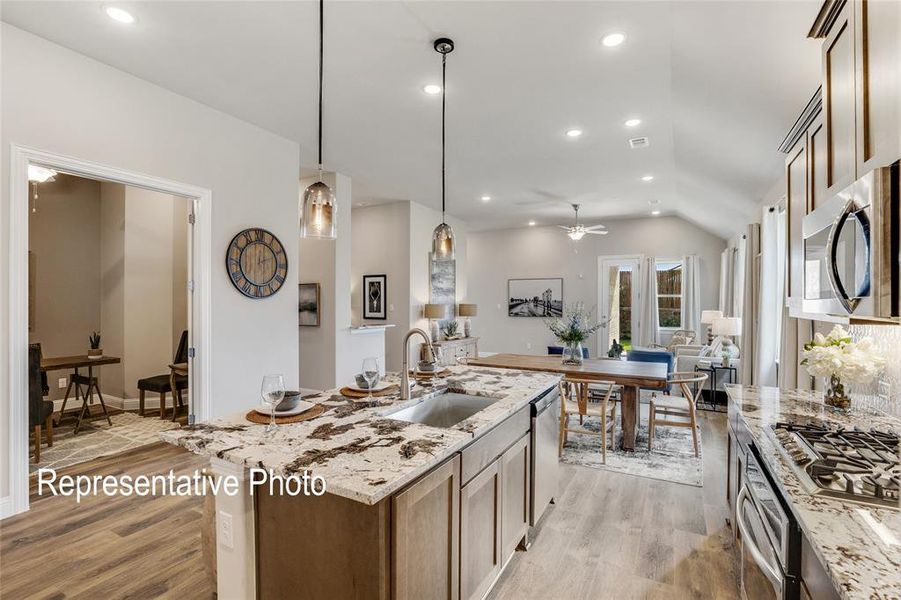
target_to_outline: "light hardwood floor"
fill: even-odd
[[[726,520],[725,481],[725,416],[701,413],[705,487],[698,488],[580,467],[565,466],[560,498],[542,520],[529,552],[517,552],[489,597],[493,599],[624,599],[738,598],[736,561]],[[0,523],[0,597],[13,599],[38,598],[112,599],[117,598],[212,598],[214,593],[203,570],[200,539],[201,498],[89,498],[76,510],[71,499],[33,496],[31,511]],[[204,460],[178,448],[158,444],[73,467],[65,473],[116,474],[190,473],[206,464]]]
[[[492,600],[533,598],[574,599],[706,599],[729,600],[738,598],[738,564],[727,522],[728,508],[725,496],[726,458],[725,415],[700,411],[704,480],[702,488],[574,466],[564,466],[560,497],[544,516],[533,536],[534,542],[527,552],[517,551],[489,596]]]

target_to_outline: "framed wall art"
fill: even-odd
[[[533,278],[531,279],[508,279],[508,317],[561,317],[563,312],[563,278]]]
[[[363,319],[372,319],[383,320],[387,319],[387,277],[384,273],[375,275],[363,275]]]
[[[316,327],[320,326],[320,283],[301,283],[299,286],[299,325],[303,326]]]

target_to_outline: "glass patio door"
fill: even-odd
[[[598,356],[606,357],[614,342],[623,346],[626,351],[631,350],[633,332],[637,330],[638,292],[638,272],[641,264],[640,256],[619,256],[599,257],[598,286],[599,290],[598,303],[598,317],[603,324],[598,334]]]

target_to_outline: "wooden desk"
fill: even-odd
[[[547,355],[497,354],[489,357],[470,359],[467,364],[474,366],[505,368],[556,373],[584,379],[604,380],[611,381],[623,386],[622,411],[623,449],[634,450],[638,415],[638,387],[662,389],[666,387],[668,374],[666,365],[661,363],[637,362],[603,359],[585,359],[581,366],[563,364],[561,356]]]
[[[74,375],[70,377],[57,425],[62,420],[71,389],[74,385],[76,401],[80,396],[82,400],[82,407],[73,434],[77,434],[86,412],[90,418],[90,412],[88,408],[89,400],[93,398],[93,390],[96,392],[108,424],[112,426],[112,423],[99,388],[96,384],[93,374],[93,367],[120,363],[122,359],[112,356],[104,356],[97,358],[90,358],[86,355],[42,358],[41,363],[41,370],[47,372],[58,370],[74,370]],[[86,378],[80,375],[79,369],[87,367],[88,373]],[[82,381],[87,387],[86,391],[82,394],[81,389]]]

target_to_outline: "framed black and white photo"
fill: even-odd
[[[508,279],[508,317],[561,317],[563,312],[563,278],[535,278],[533,279]]]
[[[320,283],[301,283],[299,286],[299,325],[302,326],[316,327],[320,326]]]
[[[376,275],[363,275],[363,319],[378,319],[382,320],[387,319],[387,278],[385,274],[380,274]]]

